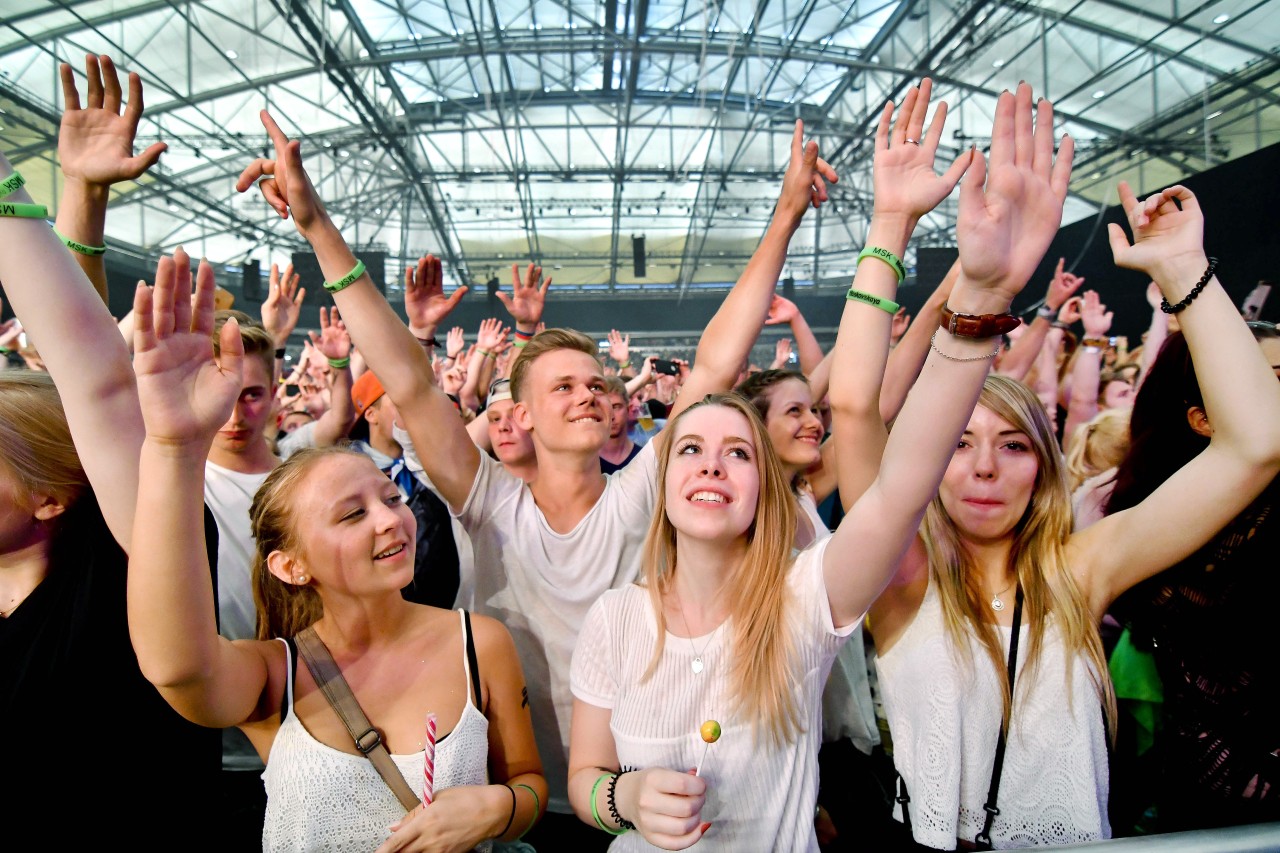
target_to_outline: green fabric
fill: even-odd
[[[1109,660],[1109,668],[1113,681],[1120,711],[1131,716],[1137,725],[1136,738],[1137,755],[1141,755],[1148,751],[1154,743],[1163,697],[1163,689],[1151,654],[1139,650],[1133,646],[1130,631],[1126,628],[1117,642]]]

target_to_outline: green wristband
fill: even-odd
[[[535,800],[535,807],[533,815],[528,825],[516,840],[524,837],[533,827],[537,821],[541,809],[540,798],[536,791],[529,785],[520,783],[511,786],[513,792],[515,788],[523,788],[529,791],[533,796]]]
[[[25,185],[25,181],[21,174],[15,170],[10,175],[0,182],[0,198],[6,197],[21,188]]]
[[[37,204],[0,202],[0,216],[5,217],[44,219],[48,219],[48,211],[46,206]]]
[[[350,366],[351,361],[350,356],[339,359],[328,359],[328,362],[331,367],[335,369],[344,369]]]
[[[857,301],[882,309],[892,316],[896,314],[900,307],[898,303],[851,288],[847,293],[846,297],[847,301]]]
[[[894,271],[900,284],[905,280],[906,272],[905,267],[899,257],[891,251],[879,247],[867,246],[859,254],[857,260],[858,265],[864,259],[870,257],[875,258],[889,265]]]
[[[103,256],[107,251],[107,246],[92,246],[85,244],[79,242],[62,234],[54,228],[54,233],[69,249],[80,254],[88,256]]]
[[[612,835],[620,835],[628,831],[624,828],[613,829],[606,825],[598,813],[597,796],[598,790],[602,782],[613,777],[614,773],[605,773],[600,776],[594,784],[591,793],[591,804],[593,817],[598,828]]]
[[[363,262],[357,259],[356,264],[351,271],[335,282],[324,282],[323,286],[328,292],[335,293],[341,291],[356,281],[365,274],[366,268]]]

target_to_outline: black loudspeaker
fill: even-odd
[[[646,274],[645,236],[632,236],[633,251],[634,271],[635,277],[644,278]]]
[[[261,276],[260,262],[256,260],[251,260],[243,264],[241,289],[245,300],[260,300],[265,298],[264,289]]]
[[[794,301],[795,297],[795,279],[789,276],[782,280],[782,296],[789,301]]]
[[[332,300],[323,286],[324,276],[314,253],[293,253],[291,257],[294,272],[300,276],[300,287],[306,288],[305,305],[323,306],[332,304]],[[358,253],[358,257],[364,262],[367,272],[378,290],[385,295],[386,289],[386,267],[387,253],[383,251],[363,251]]]
[[[953,247],[922,247],[917,249],[916,280],[917,284],[932,291],[943,279],[958,257],[958,249]]]

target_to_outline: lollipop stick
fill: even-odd
[[[711,744],[707,742],[704,747],[704,751],[695,769],[695,776],[700,776],[700,770],[703,763],[704,762]]]

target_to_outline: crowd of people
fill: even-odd
[[[1280,337],[1271,323],[1246,323],[1213,273],[1197,198],[1180,185],[1141,198],[1119,184],[1127,227],[1109,226],[1115,265],[1148,275],[1151,322],[1141,346],[1118,346],[1102,298],[1060,262],[1030,323],[1010,313],[1057,233],[1072,171],[1073,140],[1053,137],[1053,106],[1024,84],[998,98],[990,147],[934,167],[947,115],[926,78],[882,111],[875,137],[872,216],[833,348],[825,353],[796,305],[775,292],[793,234],[839,179],[797,120],[772,222],[688,360],[637,350],[615,329],[603,359],[596,339],[541,322],[552,282],[535,263],[514,270],[503,317],[487,318],[472,335],[447,322],[466,288],[445,294],[440,260],[428,254],[405,272],[404,323],[330,218],[305,166],[303,145],[262,112],[271,148],[239,176],[314,250],[333,301],[291,364],[285,357],[303,303],[297,275],[272,266],[268,299],[253,312],[229,307],[209,264],[178,249],[137,286],[129,316],[108,313],[103,248],[112,185],[138,179],[164,154],[163,142],[135,155],[143,83],[129,74],[127,97],[109,57],[87,56],[83,100],[72,68],[62,66],[61,199],[53,229],[0,152],[0,281],[15,313],[0,338],[24,362],[0,371],[0,710],[23,781],[6,796],[14,820],[69,844],[116,838],[138,848],[425,851],[986,849],[1049,846],[1129,834],[1280,820],[1279,670],[1263,631],[1274,595],[1280,432]],[[915,225],[958,188],[957,263],[912,319],[894,302]],[[772,366],[749,362],[762,327],[790,325]]]

